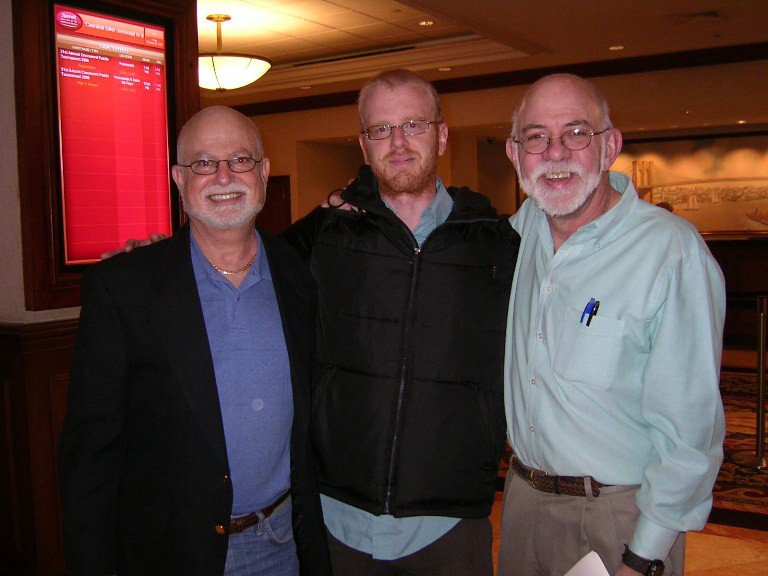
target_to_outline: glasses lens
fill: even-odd
[[[213,173],[217,171],[218,167],[218,162],[211,160],[199,160],[191,163],[191,168],[193,172],[199,175],[208,175]]]
[[[549,147],[549,137],[544,134],[534,134],[522,139],[521,144],[523,148],[527,153],[534,154],[539,154],[544,152]]]
[[[421,134],[427,131],[429,126],[429,122],[422,120],[411,120],[404,123],[400,127],[404,134],[409,135],[416,135]]]
[[[590,144],[592,137],[591,133],[582,129],[577,128],[566,132],[562,135],[562,143],[569,149],[575,151],[584,149]]]
[[[253,158],[245,157],[236,157],[228,162],[231,171],[240,173],[250,171],[254,169],[256,162]]]
[[[377,125],[369,127],[365,132],[368,138],[372,140],[379,140],[389,138],[392,132],[392,128],[388,125]]]

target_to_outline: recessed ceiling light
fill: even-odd
[[[312,88],[312,86],[306,85],[304,86],[300,86],[299,89],[302,90],[308,90]]]
[[[453,69],[450,67],[442,67],[438,68],[438,71],[447,72],[447,71],[451,71]]]
[[[692,110],[687,110],[686,109],[685,114],[688,115],[692,114]]]
[[[434,22],[429,20],[423,20],[418,23],[420,25],[418,26],[428,27],[434,25]]]
[[[624,50],[624,46],[622,45],[612,45],[614,46],[610,46],[609,49],[611,51],[619,51]]]
[[[745,124],[748,122],[745,120],[738,120],[737,123],[740,124]]]

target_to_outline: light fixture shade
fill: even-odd
[[[268,59],[258,56],[244,54],[224,53],[209,53],[199,55],[199,86],[206,89],[223,91],[243,87],[255,81],[266,73],[271,68],[271,63]]]

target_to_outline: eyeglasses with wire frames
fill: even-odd
[[[513,138],[513,142],[520,144],[524,151],[529,154],[543,154],[549,147],[553,139],[559,138],[564,147],[572,151],[576,151],[584,149],[591,143],[592,137],[602,134],[611,128],[610,126],[598,132],[593,132],[580,127],[565,131],[559,137],[555,136],[549,136],[543,133],[533,133],[519,139]]]
[[[263,159],[256,159],[248,157],[234,157],[236,158],[219,160],[209,159],[203,159],[195,161],[188,165],[177,164],[178,166],[190,168],[193,173],[200,175],[209,175],[218,172],[220,162],[227,162],[229,170],[236,173],[242,173],[252,171]]]
[[[402,132],[404,136],[412,136],[421,134],[429,131],[430,125],[440,123],[439,121],[413,120],[409,120],[399,125],[375,125],[360,131],[370,140],[382,140],[391,137],[394,128],[399,128]]]

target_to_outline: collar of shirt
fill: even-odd
[[[429,206],[425,209],[420,218],[419,224],[412,233],[420,246],[428,236],[433,231],[447,219],[453,208],[453,200],[447,191],[440,178],[436,178],[436,194]],[[384,199],[386,206],[396,214],[398,213]]]
[[[215,270],[195,240],[194,234],[190,233],[190,244],[192,263],[196,281],[206,280],[214,282],[222,282],[231,287],[232,289],[242,291],[264,279],[271,280],[271,273],[268,266],[264,249],[259,233],[254,228],[254,234],[256,238],[258,247],[258,252],[255,260],[251,265],[246,277],[240,287],[236,288],[221,274]]]
[[[639,202],[639,197],[629,177],[623,173],[610,171],[609,176],[610,185],[622,196],[619,202],[612,208],[594,220],[581,227],[573,236],[586,246],[586,239],[593,238],[593,248],[598,249],[619,234],[621,229],[620,223],[624,222],[627,215],[633,211]],[[541,208],[536,206],[541,217],[539,221],[539,234],[542,239],[547,238],[553,253],[554,248],[548,221]]]

